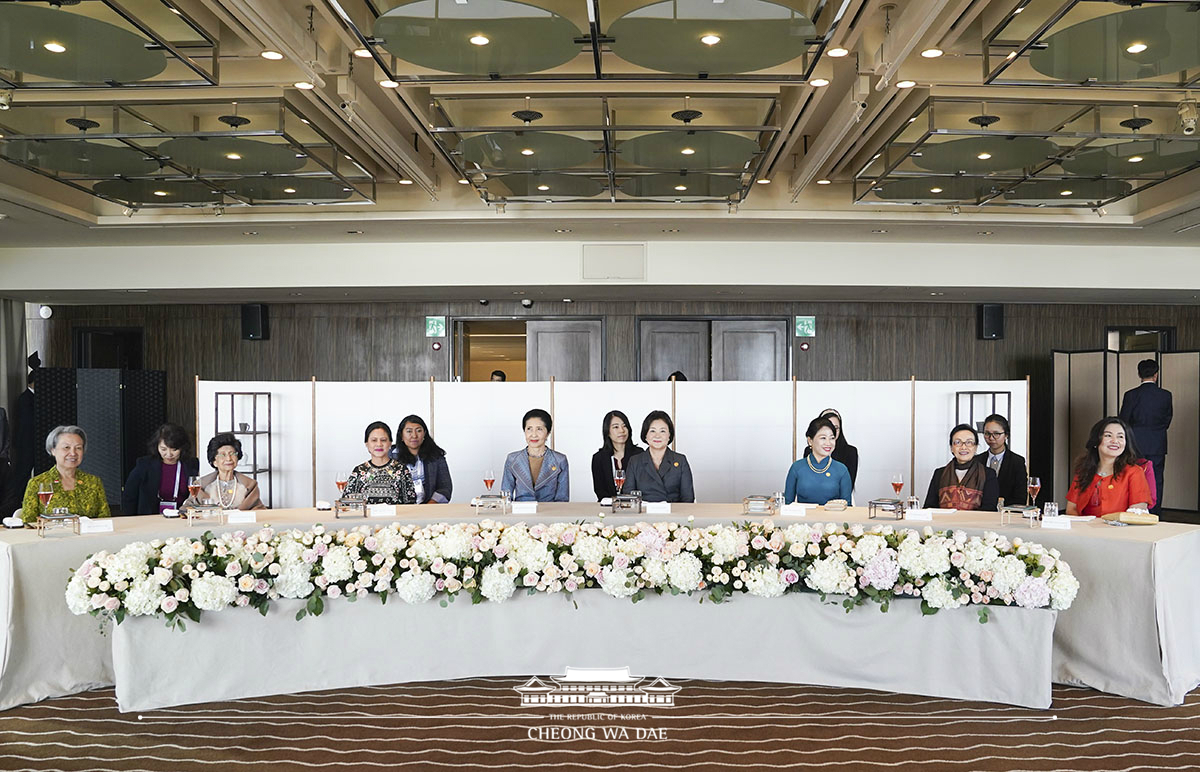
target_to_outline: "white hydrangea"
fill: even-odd
[[[275,577],[274,588],[282,598],[306,598],[312,593],[314,586],[311,581],[311,569],[309,565],[299,561],[289,561],[283,565],[280,574]]]
[[[87,585],[88,576],[80,571],[76,571],[73,575],[66,588],[65,595],[68,607],[73,614],[80,615],[88,613],[91,609],[91,605]]]
[[[783,594],[787,586],[783,579],[779,570],[773,567],[757,566],[742,575],[747,590],[751,595],[768,598],[778,597]]]
[[[481,594],[490,601],[500,603],[511,597],[515,590],[514,578],[499,564],[491,564],[484,569],[479,585]]]
[[[350,578],[353,572],[353,560],[350,554],[350,550],[343,546],[335,545],[328,548],[328,552],[321,558],[321,564],[324,576],[332,583],[338,583],[343,582]]]
[[[813,529],[808,523],[792,523],[784,531],[784,536],[787,542],[806,545],[809,543]]]
[[[450,527],[450,529],[434,538],[433,542],[440,556],[448,560],[459,560],[468,558],[473,552],[471,537],[462,525]]]
[[[642,576],[643,581],[650,587],[662,587],[669,581],[668,576],[667,565],[664,561],[653,558],[644,560],[642,564],[643,569]]]
[[[1067,563],[1059,560],[1055,570],[1048,581],[1050,592],[1050,608],[1058,610],[1065,610],[1071,606],[1078,592],[1080,585]]]
[[[108,555],[104,560],[102,565],[106,573],[106,579],[113,583],[124,580],[130,581],[145,575],[149,572],[148,561],[155,552],[155,548],[144,542],[134,542],[124,547],[117,553]]]
[[[936,609],[952,609],[965,605],[970,597],[965,593],[956,599],[949,586],[943,577],[936,577],[927,583],[921,590],[922,597],[929,606]]]
[[[394,555],[407,546],[407,541],[399,532],[395,524],[375,532],[374,536],[378,543],[375,551],[387,555]]]
[[[806,573],[804,578],[807,586],[819,592],[830,594],[848,594],[855,589],[856,581],[855,573],[849,570],[846,563],[839,559],[839,553],[814,561]]]
[[[950,549],[953,545],[953,541],[940,537],[928,537],[924,543],[916,532],[912,532],[899,545],[897,558],[901,569],[916,577],[945,573],[950,570]]]
[[[886,540],[882,536],[875,534],[866,534],[858,538],[856,545],[851,554],[855,561],[864,564],[870,562],[880,550],[884,549],[887,545]]]
[[[171,565],[185,563],[189,562],[194,554],[192,548],[190,539],[180,538],[170,538],[160,551],[160,560]]]
[[[971,573],[977,575],[983,571],[992,569],[993,565],[1000,555],[998,550],[977,537],[973,537],[964,546],[962,550],[966,559],[963,567]]]
[[[666,571],[671,585],[681,591],[690,592],[697,589],[702,579],[703,565],[700,559],[690,552],[683,552],[671,558],[666,565]]]
[[[191,598],[194,605],[201,610],[210,611],[217,611],[235,602],[238,594],[234,581],[225,577],[209,574],[193,581],[191,589]]]
[[[737,558],[742,547],[746,545],[748,540],[745,533],[733,527],[727,526],[714,526],[709,541],[713,556],[713,562],[718,564],[731,561]]]
[[[513,556],[524,569],[529,572],[542,572],[549,566],[553,564],[553,556],[544,543],[532,540],[517,547]]]
[[[280,564],[286,567],[288,564],[293,563],[301,562],[301,556],[306,549],[303,544],[289,534],[284,536],[276,550]]]
[[[609,541],[599,536],[587,535],[580,535],[571,549],[576,559],[582,566],[591,563],[601,564],[609,554]]]
[[[993,563],[993,575],[991,583],[1000,595],[1006,595],[1012,592],[1023,582],[1027,575],[1026,566],[1022,560],[1014,555],[1007,555],[1000,558]]]
[[[435,540],[428,538],[420,538],[415,540],[409,545],[415,559],[419,561],[421,565],[428,565],[432,563],[434,559],[440,556],[440,552]]]
[[[124,604],[128,613],[135,616],[143,616],[152,615],[158,612],[160,605],[166,594],[157,580],[152,575],[134,581],[124,599]]]
[[[436,593],[435,577],[430,573],[425,571],[409,571],[404,573],[395,582],[396,592],[401,599],[410,604],[425,603],[432,599]]]
[[[614,564],[603,568],[600,574],[599,579],[602,589],[611,596],[617,598],[629,597],[638,591],[631,573],[628,569],[617,568]]]

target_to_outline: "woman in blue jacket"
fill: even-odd
[[[569,478],[567,457],[547,447],[546,442],[552,429],[552,418],[545,410],[533,409],[525,414],[522,421],[527,448],[508,454],[505,462],[501,485],[514,501],[569,501]]]

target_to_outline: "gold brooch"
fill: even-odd
[[[552,466],[552,471],[557,471],[557,467],[556,466]]]
[[[679,467],[679,462],[674,462],[674,466],[677,467]]]

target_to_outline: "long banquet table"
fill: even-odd
[[[1077,523],[1069,530],[1030,529],[1023,524],[1001,526],[996,513],[959,513],[936,517],[933,523],[882,521],[905,527],[961,528],[973,532],[992,530],[1060,549],[1082,584],[1072,609],[1059,613],[1054,635],[1052,675],[1055,682],[1089,686],[1099,690],[1162,705],[1177,705],[1200,681],[1200,606],[1193,597],[1200,582],[1200,527],[1166,522],[1150,527],[1112,527],[1099,522]],[[178,521],[148,516],[117,519],[115,533],[83,536],[53,535],[42,539],[29,530],[0,532],[0,709],[115,683],[110,638],[101,635],[94,617],[70,615],[62,595],[69,573],[89,554],[102,549],[114,550],[131,541],[200,533]],[[694,514],[697,525],[746,519],[739,504],[674,505],[672,514],[605,518],[608,523],[683,519]],[[310,509],[259,511],[258,523],[292,527],[322,523],[348,526],[391,522],[385,518],[334,520],[331,513]],[[403,506],[401,520],[417,522],[478,520],[469,504]],[[540,504],[538,515],[509,518],[541,523],[595,517],[601,509],[595,504]],[[809,511],[807,520],[872,523],[864,507],[826,513],[819,508]],[[225,525],[212,530],[248,529],[255,526]]]

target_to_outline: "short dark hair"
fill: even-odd
[[[364,443],[369,441],[369,437],[372,432],[377,429],[383,429],[385,432],[390,442],[394,441],[392,431],[389,425],[382,421],[374,421],[367,426],[364,432]]]
[[[614,451],[609,429],[611,422],[613,418],[619,418],[625,425],[628,430],[632,433],[632,429],[628,417],[621,410],[612,410],[605,414],[602,424],[602,451],[611,455]],[[632,442],[632,437],[626,443],[636,447],[636,444]]]
[[[656,410],[649,413],[643,421],[640,436],[643,442],[647,441],[647,435],[651,424],[656,420],[662,420],[667,425],[669,433],[668,444],[674,441],[675,428],[670,416],[667,412],[660,410]]]
[[[684,381],[688,380],[684,373],[678,370],[673,372],[668,376],[667,380]]]
[[[531,418],[537,418],[542,421],[546,428],[548,433],[552,432],[553,421],[549,413],[541,408],[534,408],[525,413],[522,420],[521,426],[523,431]]]
[[[234,448],[239,462],[243,457],[242,443],[231,433],[221,433],[214,436],[209,442],[207,448],[207,458],[210,465],[216,468],[215,460],[217,453],[221,447],[230,446]]]
[[[806,438],[811,439],[823,428],[828,428],[833,432],[835,439],[835,445],[838,433],[836,428],[827,416],[820,416],[810,421],[805,434]]]
[[[397,436],[402,437],[405,426],[410,423],[419,425],[424,432],[424,440],[415,455],[424,461],[429,461],[446,456],[446,452],[435,443],[425,422],[420,416],[413,414],[405,417],[398,423]],[[405,461],[409,463],[415,463],[415,459],[402,439],[398,444],[399,449],[397,453]]]
[[[164,444],[170,448],[181,451],[181,458],[190,458],[191,452],[191,446],[190,439],[185,429],[177,424],[169,423],[163,423],[150,438],[148,444],[148,451],[151,456],[157,456],[159,443]]]
[[[501,381],[506,381],[507,379],[506,373],[503,370],[497,369],[492,371],[490,378],[495,378],[497,375]]]
[[[1010,424],[1007,418],[999,414],[991,414],[984,419],[983,424],[985,428],[988,423],[997,423],[1001,426],[1003,431],[1006,435],[1010,434]]]
[[[1146,359],[1138,362],[1138,372],[1139,378],[1144,379],[1152,377],[1158,374],[1159,370],[1159,366],[1156,360],[1152,359]]]
[[[949,432],[948,443],[953,446],[954,435],[962,431],[968,431],[972,433],[975,442],[978,444],[979,438],[978,431],[973,427],[964,423],[956,426]]]

